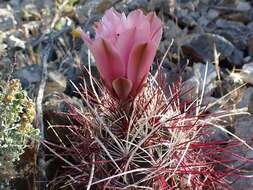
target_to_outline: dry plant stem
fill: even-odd
[[[166,57],[169,52],[169,49],[170,51],[172,44],[173,46],[174,40],[175,39],[172,39],[166,51],[163,56],[161,61],[160,62],[158,66],[158,68],[154,76],[155,79],[157,79],[159,72],[160,70],[161,72],[161,68],[164,61]]]
[[[40,130],[40,140],[43,141],[44,141],[45,136],[44,132],[45,128],[43,120],[43,115],[42,104],[44,93],[45,88],[48,75],[47,70],[47,63],[49,55],[52,49],[53,43],[51,39],[45,48],[44,51],[42,55],[42,66],[41,83],[40,83],[36,101],[36,110],[37,112],[36,119],[38,127]],[[37,157],[37,161],[39,173],[39,184],[38,188],[41,190],[45,190],[46,188],[47,177],[46,174],[46,170],[45,165],[46,167],[45,158],[45,153],[42,144],[39,144],[39,149]]]
[[[217,51],[216,45],[214,43],[214,62],[217,75],[218,79],[218,86],[220,90],[221,95],[224,96],[224,94],[221,84],[222,86],[221,81],[221,75],[219,63],[219,59],[220,55]]]

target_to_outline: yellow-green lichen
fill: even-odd
[[[28,145],[30,139],[36,139],[39,137],[39,133],[38,129],[35,129],[32,124],[35,116],[35,111],[34,104],[31,99],[28,98],[26,91],[22,90],[21,85],[19,80],[13,79],[7,82],[1,81],[0,84],[0,172],[0,187],[2,182],[8,180],[8,178],[12,178],[15,173],[14,163],[19,160],[21,154],[23,154],[24,150]]]

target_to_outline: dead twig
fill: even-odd
[[[42,103],[48,75],[47,68],[47,62],[53,46],[53,38],[51,37],[42,54],[41,61],[42,59],[42,68],[41,79],[36,100],[36,109],[37,113],[36,117],[37,125],[40,130],[40,138],[41,142],[43,142],[45,138],[45,128],[43,120],[43,112]],[[44,148],[41,143],[40,145],[39,143],[38,147],[37,164],[39,173],[38,178],[39,176],[39,189],[42,190],[46,190],[46,185],[47,179],[46,170],[45,155]]]
[[[221,95],[223,96],[224,94],[222,87],[221,74],[220,66],[219,65],[219,61],[220,53],[218,53],[216,46],[216,44],[214,44],[214,59],[215,69],[217,74],[218,80],[218,86],[220,90]]]
[[[52,33],[54,34],[49,33],[43,34],[37,39],[36,40],[32,40],[29,42],[27,43],[30,44],[32,48],[36,47],[37,46],[43,42],[49,41],[49,38],[55,39],[61,36],[66,33],[70,32],[71,31],[71,27],[69,26],[64,27],[62,30]]]

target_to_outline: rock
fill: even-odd
[[[64,113],[66,114],[71,112],[69,105],[76,107],[80,110],[84,110],[84,107],[81,100],[76,98],[75,97],[71,98],[62,93],[53,92],[55,93],[51,93],[44,97],[43,104],[43,108],[44,120],[51,125],[73,125],[73,121],[70,121],[67,116],[68,115],[64,115]],[[59,138],[60,136],[60,141],[67,142],[68,138],[69,130],[66,128],[58,128],[56,126],[53,130],[52,127],[48,126],[46,131],[45,129],[45,138],[51,142],[55,143],[59,142]]]
[[[190,12],[186,9],[182,9],[182,10],[176,12],[177,20],[178,18],[178,23],[179,27],[183,29],[187,27],[188,28],[193,28],[198,26],[198,22],[197,24],[195,17],[194,19],[193,15],[195,16],[197,16],[193,14],[198,14],[198,12],[194,13]]]
[[[160,10],[165,13],[168,12],[172,13],[172,11],[173,13],[176,6],[176,0],[151,0],[149,6],[149,10]]]
[[[86,22],[85,21],[87,20],[87,13],[85,8],[87,8],[81,5],[77,5],[75,8],[75,12],[77,19],[79,22],[80,23],[82,24]]]
[[[223,131],[220,129],[214,126],[213,126],[209,128],[207,128],[207,132],[208,131],[210,135],[208,136],[206,140],[210,142],[215,141],[227,141],[231,138],[230,137],[227,132]],[[217,109],[216,110],[217,112]]]
[[[209,20],[213,20],[217,18],[219,15],[220,14],[219,11],[218,11],[214,9],[209,9],[207,13],[207,17]]]
[[[60,120],[64,120],[64,118],[60,118],[59,115],[60,112],[64,112],[67,110],[66,99],[67,98],[64,94],[55,92],[49,94],[44,97],[43,104],[44,115],[47,121],[51,123],[49,124],[55,125],[53,124],[58,124]],[[52,117],[54,114],[54,116],[57,115],[58,112],[58,117]]]
[[[49,94],[56,91],[59,92],[64,92],[66,89],[68,81],[68,79],[71,80],[75,81],[74,75],[77,79],[80,75],[76,75],[74,74],[78,74],[73,72],[71,76],[74,78],[68,78],[70,74],[68,70],[64,70],[66,72],[60,72],[52,68],[48,67],[48,77],[45,90],[45,95]],[[26,66],[19,69],[14,73],[14,77],[20,79],[23,88],[28,89],[32,86],[38,87],[39,82],[40,84],[41,78],[41,74],[42,70],[41,65],[37,64],[33,64],[33,65]],[[61,70],[62,69],[63,69],[63,64],[62,66]]]
[[[185,9],[187,9],[191,11],[196,11],[196,9],[200,1],[198,0],[178,0],[176,1],[177,3],[180,7],[180,8]]]
[[[242,67],[242,72],[244,72],[250,75],[252,75],[253,78],[253,62],[246,64]]]
[[[48,78],[45,90],[45,95],[49,94],[53,92],[64,92],[66,88],[67,84],[67,80],[65,76],[61,73],[56,71],[49,71],[48,74]]]
[[[223,19],[218,19],[216,22],[216,28],[213,32],[222,36],[233,43],[234,47],[235,46],[241,50],[245,50],[247,46],[248,36],[250,32],[247,26],[239,22],[232,21],[228,21]]]
[[[64,73],[66,74],[70,68],[72,68],[74,66],[75,62],[74,58],[71,56],[65,56],[67,57],[63,58],[59,65],[59,70]],[[87,55],[85,55],[86,60],[87,59]]]
[[[250,2],[246,2],[240,1],[237,6],[236,9],[239,11],[249,11],[251,9],[251,5]]]
[[[7,36],[5,32],[0,31],[0,58],[4,56],[5,56],[7,47],[7,45],[4,41]]]
[[[55,8],[56,4],[57,3],[51,0],[35,1],[31,1],[29,0],[28,2],[24,2],[26,1],[24,0],[21,1],[22,5],[20,6],[25,6],[27,4],[33,2],[31,3],[37,6],[35,7],[37,7],[41,10],[51,8],[51,9]],[[72,0],[68,1],[68,3],[72,3],[78,1],[76,0]],[[17,0],[13,0],[15,1]]]
[[[22,29],[24,30],[25,36],[29,38],[29,37],[34,36],[32,37],[38,36],[38,32],[40,27],[41,27],[41,23],[38,21],[33,21],[26,23],[22,25]]]
[[[249,56],[245,56],[247,57],[244,57],[243,62],[244,60],[244,64],[247,64],[251,62],[252,61],[253,63],[253,58],[252,60],[253,57]]]
[[[200,85],[198,79],[195,77],[191,77],[191,78],[187,80],[183,83],[182,88],[181,90],[183,95],[181,95],[181,100],[184,102],[190,102],[194,101],[194,98],[195,100],[198,94]]]
[[[1,77],[4,78],[9,77],[5,75],[9,75],[10,69],[12,65],[10,64],[12,64],[12,60],[9,59],[11,58],[6,57],[2,57],[4,58],[0,59],[0,79]]]
[[[7,46],[5,43],[1,43],[0,46],[0,57],[3,57],[5,54]]]
[[[250,38],[249,36],[248,43],[248,52],[249,56],[253,56],[253,34]]]
[[[8,39],[8,46],[11,48],[16,48],[25,49],[26,46],[25,45],[26,42],[18,38],[13,35],[11,35]]]
[[[31,4],[27,4],[22,10],[21,16],[23,20],[30,21],[42,20],[41,19],[41,17],[40,12],[36,6],[37,5]]]
[[[100,0],[96,2],[98,2],[98,4],[96,6],[96,13],[103,13],[112,5],[113,1],[114,0]]]
[[[84,5],[80,6],[79,6],[76,8],[81,10],[78,10],[83,12],[83,15],[81,16],[90,17],[92,16],[95,11],[96,8],[99,2],[101,2],[101,0],[96,1],[92,0],[87,0]]]
[[[220,55],[219,59],[230,65],[230,67],[235,66],[241,66],[243,57],[243,53],[241,51],[234,47],[234,45],[223,37],[222,36],[213,34],[206,33],[204,34],[196,35],[188,42],[182,45],[182,49],[184,54],[192,61],[199,62],[206,62],[206,61],[210,62],[210,63],[214,61],[214,45],[216,45],[217,50]]]
[[[248,150],[246,153],[245,157],[248,159],[251,159],[252,161],[253,157],[253,150]],[[251,162],[250,162],[244,166],[244,168],[249,170],[252,171],[253,171],[253,163]],[[252,183],[253,185],[253,180]]]
[[[81,110],[84,110],[83,105],[81,100],[76,98],[76,97],[71,98],[62,93],[54,92],[45,96],[43,102],[43,107],[45,111],[46,114],[49,114],[49,118],[50,116],[49,112],[50,113],[58,114],[66,112],[65,113],[69,112],[68,103],[72,103],[72,105],[77,107]],[[49,120],[52,121],[58,118],[53,118]],[[50,124],[57,124],[54,122]],[[68,122],[67,120],[66,122]]]
[[[244,108],[246,107],[249,113],[253,114],[253,87],[249,87],[245,89],[241,99],[238,105],[238,108]]]
[[[76,95],[75,89],[72,83],[73,83],[78,86],[82,83],[82,72],[83,72],[81,68],[74,65],[74,60],[70,59],[65,59],[64,61],[63,59],[62,65],[61,72],[63,72],[65,77],[66,77],[67,82],[66,87],[64,93],[70,96]]]
[[[237,168],[238,167],[240,169],[242,176],[250,176],[252,175],[253,167],[253,161],[252,163],[253,155],[253,150],[250,149],[244,145],[240,146],[233,148],[232,152],[239,156],[236,156],[238,157],[231,155],[231,159],[235,160],[231,164],[231,165],[233,168]],[[233,182],[232,185],[232,187],[236,190],[252,190],[253,184],[253,179],[252,177],[246,178],[248,177],[241,177],[231,176],[229,180]]]
[[[164,28],[163,35],[165,39],[170,39],[168,40],[174,39],[176,40],[178,36],[180,36],[184,34],[186,34],[186,32],[185,32],[178,27],[176,23],[171,20],[169,20],[165,23]]]
[[[248,22],[247,26],[249,30],[253,31],[253,21],[249,23]]]
[[[211,0],[202,0],[201,2],[207,5],[209,5]]]
[[[33,87],[37,87],[41,80],[41,74],[42,70],[41,65],[37,64],[32,65],[26,66],[18,70],[14,73],[14,77],[20,79],[22,86],[24,89],[31,90],[30,88]],[[48,68],[48,77],[45,89],[45,95],[49,94],[53,92],[64,92],[66,89],[68,81],[66,76],[59,72]]]
[[[3,43],[5,39],[7,36],[6,32],[4,32],[0,31],[0,43]]]
[[[211,21],[204,16],[201,16],[197,21],[201,27],[206,27],[210,22]]]
[[[0,31],[7,31],[14,28],[16,23],[12,10],[4,8],[0,8]]]
[[[75,62],[74,58],[70,56],[66,56],[61,62],[59,65],[59,72],[64,74],[64,77],[66,81],[66,87],[64,93],[70,96],[76,95],[75,89],[73,85],[73,82],[76,86],[80,86],[78,85],[83,84],[84,80],[86,80],[88,87],[90,83],[89,80],[89,76],[86,69],[83,69],[83,67],[77,64],[75,64]],[[91,60],[91,68],[92,76],[97,79],[99,79],[99,73],[95,64],[93,60]],[[82,55],[80,55],[82,63],[88,70],[88,61],[87,52],[83,51]],[[86,48],[84,44],[83,47],[85,47]]]
[[[167,84],[171,85],[175,82],[179,81],[181,78],[183,82],[189,79],[193,76],[192,68],[187,66],[182,68],[182,66],[175,64],[167,59],[165,59],[162,65],[162,69],[166,76],[166,78]],[[156,69],[155,70],[156,72]]]
[[[206,79],[205,79],[206,65],[199,63],[195,63],[193,66],[192,74],[193,74],[191,78],[190,78],[184,82],[182,87],[183,97],[182,95],[183,100],[188,101],[193,101],[197,98],[196,97],[201,95],[202,91],[204,90],[205,93],[202,103],[206,105],[209,103],[211,103],[214,99],[211,98],[212,91],[215,89],[216,85],[215,81],[217,76],[214,65],[210,64],[208,66],[206,75]],[[205,86],[204,84],[204,80],[205,82]],[[204,88],[203,90],[203,85],[204,87],[205,89]],[[186,94],[184,94],[185,91]]]
[[[126,5],[128,10],[129,11],[134,10],[140,8],[146,10],[149,6],[149,2],[146,0],[130,0],[132,1],[128,1]]]
[[[85,27],[85,31],[87,31],[91,32],[91,36],[95,37],[94,24],[94,23],[98,21],[102,16],[102,14],[105,12],[98,12],[102,10],[97,10],[96,7],[104,0],[96,0],[98,1],[90,0],[86,0],[84,4],[80,5],[76,5],[74,11],[76,15],[76,18],[78,22],[84,29]]]
[[[212,63],[209,63],[208,65],[208,69],[207,67],[206,69],[207,65],[205,65],[200,63],[196,63],[193,65],[193,69],[194,75],[198,81],[199,85],[199,92],[201,92],[204,85],[205,89],[205,93],[207,94],[211,94],[211,93],[216,86],[215,81],[217,77],[217,73],[215,67]],[[206,75],[206,79],[205,79],[205,75]],[[203,83],[205,81],[205,85]],[[207,74],[206,72],[207,70]]]
[[[252,11],[247,11],[249,12],[233,12],[223,16],[223,18],[225,18],[227,20],[238,22],[245,24],[245,25],[252,21],[253,17],[252,13],[250,12]]]
[[[235,122],[234,129],[235,127],[235,135],[236,135],[240,138],[244,140],[247,144],[252,145],[253,145],[253,117],[251,116],[240,116]]]
[[[80,20],[86,20],[86,18],[92,19],[93,17],[102,16],[107,9],[112,5],[113,1],[114,0],[95,0],[97,1],[91,0],[87,0],[81,5],[77,5],[74,10],[77,14],[77,18],[78,20],[80,15],[82,19]],[[81,23],[83,23],[82,21]]]
[[[251,177],[247,178],[246,176],[246,178],[242,177],[243,178],[240,178],[235,181],[234,181],[232,185],[235,190],[252,190],[253,182],[253,178]],[[251,175],[250,173],[249,175]]]
[[[253,85],[253,62],[251,63],[245,64],[242,69],[241,72],[236,74],[237,77],[241,79],[245,82],[250,84]]]
[[[80,58],[85,65],[88,65],[88,52],[89,50],[87,46],[82,42],[79,53]],[[91,64],[94,65],[95,65],[95,60],[93,59],[91,59]],[[93,56],[91,53],[91,57]],[[72,63],[74,64],[73,60]]]
[[[232,7],[230,8],[235,7],[237,7],[240,1],[241,0],[219,0],[217,1],[212,1],[214,2],[218,2],[216,4],[217,6],[226,7]]]
[[[29,85],[34,85],[41,81],[41,75],[42,69],[40,65],[38,64],[34,64],[32,65],[23,67],[18,70],[14,73],[14,78],[16,78],[20,79],[22,86],[25,89],[27,89],[31,86]]]

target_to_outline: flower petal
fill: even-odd
[[[111,29],[112,26],[113,28],[117,26],[116,24],[120,23],[121,19],[121,14],[114,10],[116,9],[112,8],[106,11],[104,16],[102,18],[102,24],[106,26],[107,28]]]
[[[140,9],[136,9],[138,10],[135,10],[129,13],[129,15],[127,17],[127,24],[129,28],[135,28],[133,27],[139,28],[143,28],[143,27],[148,29],[149,32],[149,25],[148,21],[149,22],[145,15],[143,13]]]
[[[118,78],[114,80],[113,79],[112,85],[115,92],[119,99],[124,100],[128,98],[132,88],[132,82],[129,80],[125,78],[121,77],[119,78]]]
[[[129,57],[130,54],[134,46],[135,48],[136,44],[138,44],[147,42],[149,40],[149,36],[148,35],[143,29],[136,28],[132,28],[128,29],[119,35],[118,33],[117,39],[115,43],[115,47],[116,47],[120,55],[122,61],[125,66],[125,72],[127,72],[127,68]],[[127,75],[127,73],[125,73],[125,78]]]
[[[98,25],[97,23],[97,28],[95,29],[96,33],[96,38],[112,38],[113,41],[115,39],[113,38],[116,34],[121,32],[125,30],[126,28],[126,17],[124,13],[121,14],[117,12],[114,8],[110,8],[112,9],[107,10],[102,18],[101,22]]]
[[[160,42],[162,35],[162,28],[163,24],[161,20],[160,21],[160,17],[159,19],[154,12],[152,12],[148,14],[147,17],[149,21],[150,25],[150,32],[151,40],[153,40],[158,47],[159,42]]]
[[[124,66],[123,66],[119,55],[113,46],[105,40],[101,38],[100,39],[96,39],[91,47],[91,51],[93,54],[95,58],[98,69],[103,79],[108,87],[111,87],[111,84],[114,79],[119,77],[124,76],[125,70]]]
[[[125,68],[124,78],[125,76],[126,78],[127,67],[129,56],[130,53],[133,45],[136,31],[134,28],[131,28],[122,33],[117,36],[117,39],[115,43],[115,47],[117,48],[121,58],[123,64]]]
[[[136,95],[136,92],[135,92],[139,87],[143,81],[143,80],[147,75],[149,71],[151,65],[155,56],[156,50],[156,45],[152,42],[148,42],[150,43],[145,43],[137,45],[132,51],[130,55],[127,71],[127,78],[132,81],[133,85],[132,92],[130,93]]]

